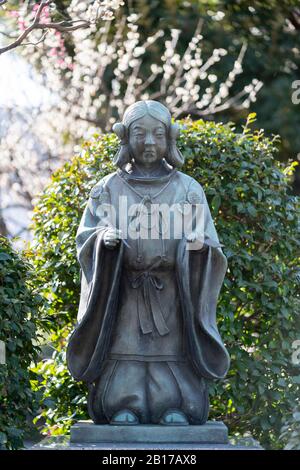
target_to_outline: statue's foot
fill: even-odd
[[[116,412],[110,421],[110,424],[115,425],[134,425],[139,424],[139,420],[137,416],[132,412],[129,410],[126,409]]]
[[[179,410],[175,409],[173,410],[167,410],[162,417],[159,424],[164,425],[172,426],[185,425],[189,425],[188,419],[187,418],[185,414]]]

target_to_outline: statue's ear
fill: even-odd
[[[176,140],[179,136],[180,132],[180,127],[178,123],[174,123],[172,124],[171,124],[169,132],[170,138],[171,140],[176,141]]]
[[[121,144],[120,148],[114,158],[114,164],[120,167],[121,168],[131,161],[130,153],[127,135],[127,129],[125,125],[121,123],[115,123],[113,126],[113,130],[119,138],[121,142]]]
[[[115,123],[112,129],[123,143],[126,138],[126,127],[121,123]]]
[[[169,132],[169,145],[168,152],[165,158],[168,163],[174,167],[181,167],[184,163],[184,158],[180,151],[177,147],[176,144],[176,140],[179,136],[180,132],[180,127],[178,123],[174,123],[170,125]]]

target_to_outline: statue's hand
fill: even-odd
[[[187,242],[195,242],[195,241],[198,237],[197,233],[195,232],[191,232],[188,236],[187,234],[186,240],[187,238]]]
[[[103,238],[105,246],[108,248],[114,248],[119,244],[122,233],[121,230],[119,230],[115,228],[109,228],[105,233]]]
[[[197,232],[193,231],[186,237],[187,242],[190,243],[194,244],[194,249],[201,253],[206,251],[208,249],[208,245],[199,239]]]

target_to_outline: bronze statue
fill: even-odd
[[[115,159],[118,170],[100,180],[92,190],[77,233],[78,258],[82,269],[82,281],[78,323],[69,341],[67,356],[69,370],[75,379],[87,382],[89,389],[88,405],[89,413],[95,424],[148,424],[175,425],[202,424],[207,421],[209,405],[206,379],[220,379],[226,375],[229,365],[229,357],[220,337],[216,323],[216,305],[228,263],[222,251],[202,186],[195,180],[177,169],[183,164],[183,157],[176,144],[180,126],[171,123],[171,116],[166,107],[157,102],[148,100],[135,103],[126,110],[122,122],[113,126],[122,143]],[[177,208],[176,217],[181,220],[186,210],[198,205],[202,207],[202,243],[196,245],[200,238],[192,214],[189,234],[181,232],[181,236],[164,235],[164,220],[160,213],[156,219],[158,225],[157,236],[151,237],[141,236],[143,213],[149,220],[149,214],[156,213],[159,205]],[[127,207],[133,208],[128,216],[120,206],[122,197],[126,199]],[[124,216],[130,227],[129,233],[124,234]],[[148,236],[151,227],[143,230]]]

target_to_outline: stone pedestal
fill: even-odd
[[[208,421],[205,425],[172,426],[152,425],[96,425],[89,421],[80,421],[71,428],[70,443],[76,443],[101,444],[105,443],[116,444],[191,444],[195,445],[210,444],[228,444],[228,431],[223,422]]]
[[[96,425],[89,421],[80,421],[71,427],[71,435],[47,437],[37,444],[29,448],[32,450],[98,450],[102,451],[107,450],[113,451],[130,450],[189,450],[193,451],[204,450],[261,450],[261,446],[250,437],[248,440],[234,441],[228,439],[228,431],[223,422],[208,421],[205,425],[199,426],[195,425],[181,426],[143,425],[132,425],[128,426],[110,425]]]

